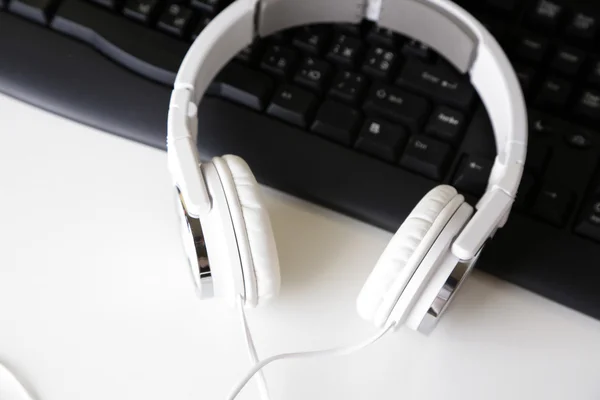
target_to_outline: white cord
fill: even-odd
[[[256,373],[260,371],[266,366],[272,362],[283,359],[289,359],[308,358],[322,356],[337,356],[346,355],[362,349],[374,343],[392,328],[396,324],[390,324],[381,329],[373,336],[364,341],[354,345],[328,349],[293,353],[285,353],[272,356],[254,365],[252,369],[244,376],[236,386],[228,398],[228,400],[234,400]]]
[[[244,334],[247,347],[252,365],[255,366],[258,362],[258,358],[255,347],[249,327],[246,318],[244,309],[243,300],[240,295],[238,298],[237,304],[242,324],[244,330]],[[262,400],[270,400],[268,389],[264,375],[262,371],[260,371],[257,383],[258,389]]]

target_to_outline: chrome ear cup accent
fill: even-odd
[[[181,226],[180,232],[188,262],[196,285],[200,299],[208,299],[214,297],[214,285],[211,272],[209,256],[201,223],[199,219],[191,216],[188,212],[182,195],[177,187],[177,198],[176,202]]]
[[[433,301],[418,327],[418,331],[427,335],[431,333],[437,325],[464,282],[469,275],[478,260],[481,250],[473,259],[466,261],[459,261],[456,265]]]

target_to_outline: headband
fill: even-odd
[[[506,223],[521,180],[527,149],[527,118],[525,104],[518,79],[508,59],[495,39],[480,22],[459,6],[447,0],[236,0],[213,20],[195,40],[183,60],[175,80],[169,107],[167,143],[169,168],[189,215],[197,218],[211,209],[211,203],[206,185],[199,167],[200,163],[197,147],[198,125],[197,108],[207,88],[220,70],[239,52],[259,38],[264,38],[275,32],[297,26],[320,23],[358,23],[365,19],[375,22],[379,26],[410,37],[426,44],[443,56],[463,74],[468,74],[471,83],[479,95],[488,113],[494,133],[497,153],[485,192],[476,205],[476,211],[452,245],[452,253],[462,260],[469,260],[475,257],[487,239]]]

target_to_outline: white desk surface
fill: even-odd
[[[85,127],[0,96],[0,360],[14,370],[40,400],[189,400],[222,399],[249,366],[236,313],[217,301],[201,302],[195,296],[186,261],[181,250],[171,185],[166,166],[166,153]],[[273,400],[340,399],[478,399],[600,399],[600,322],[476,271],[430,338],[404,330],[355,355],[338,358],[279,362],[265,369]],[[261,357],[278,352],[326,347],[361,340],[375,331],[355,313],[355,296],[391,234],[267,188],[265,197],[271,213],[282,266],[282,295],[270,306],[248,312]],[[240,399],[257,399],[254,381],[244,391]]]

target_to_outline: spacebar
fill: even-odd
[[[106,11],[80,0],[65,0],[60,5],[50,25],[53,29],[87,42],[105,55],[126,67],[150,79],[171,85],[174,81],[177,70],[190,44],[178,40],[130,21],[124,17]]]

